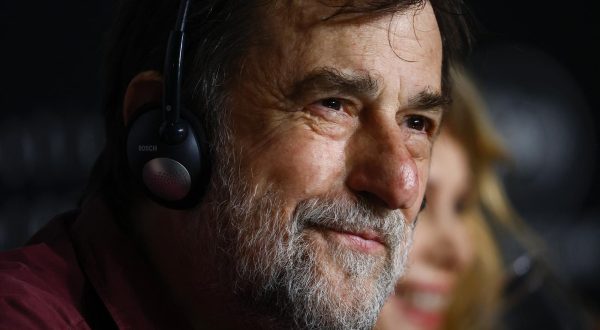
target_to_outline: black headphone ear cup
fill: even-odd
[[[167,207],[180,209],[192,207],[198,203],[206,187],[209,175],[209,163],[204,150],[206,146],[203,132],[195,117],[186,111],[182,111],[179,122],[185,129],[187,133],[182,141],[177,143],[168,143],[161,138],[160,129],[163,119],[161,107],[155,107],[142,113],[134,119],[129,127],[127,138],[127,156],[130,169],[132,173],[151,199]]]

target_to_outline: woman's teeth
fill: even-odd
[[[444,310],[447,306],[449,301],[448,296],[443,294],[432,292],[417,291],[413,291],[405,296],[406,301],[415,308],[420,309],[424,311],[431,312],[440,312]]]

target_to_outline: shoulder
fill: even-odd
[[[37,328],[64,328],[87,329],[78,305],[84,288],[84,277],[78,265],[67,235],[55,235],[47,242],[41,242],[15,250],[0,252],[0,329]],[[55,228],[58,224],[51,222],[52,230],[56,233],[61,232]]]
[[[65,304],[65,300],[61,297],[57,296],[42,283],[41,279],[30,272],[23,265],[15,264],[8,265],[0,261],[0,329],[23,329],[66,328],[86,329],[84,321],[75,309]],[[7,266],[11,268],[8,272]]]

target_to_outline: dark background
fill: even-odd
[[[73,208],[82,189],[90,167],[102,144],[103,132],[101,119],[102,89],[102,62],[104,35],[111,21],[112,1],[4,1],[0,3],[0,60],[1,65],[0,130],[0,249],[8,249],[19,245],[54,214]],[[580,88],[587,102],[587,108],[564,112],[567,117],[578,113],[586,118],[584,125],[571,125],[568,132],[585,131],[587,135],[575,143],[583,145],[586,155],[569,156],[575,161],[589,164],[586,170],[573,170],[565,180],[586,182],[574,188],[567,185],[552,192],[557,203],[568,196],[577,196],[578,203],[572,203],[569,209],[544,213],[528,210],[528,201],[520,198],[514,201],[526,220],[547,242],[548,254],[559,277],[574,287],[590,308],[600,310],[600,220],[600,173],[598,163],[600,152],[600,106],[597,94],[598,80],[600,76],[598,44],[600,29],[592,1],[565,2],[551,1],[476,1],[469,2],[480,29],[478,34],[481,44],[512,43],[536,50],[555,60],[569,73]],[[518,183],[508,182],[513,200],[522,190]]]
[[[479,26],[478,39],[480,43],[495,40],[508,40],[533,46],[545,52],[562,64],[574,77],[579,84],[590,106],[593,123],[597,130],[600,123],[600,99],[598,95],[600,68],[600,24],[599,13],[592,1],[565,2],[561,1],[484,1],[466,0]],[[592,208],[600,206],[600,171],[596,170],[594,176],[589,179],[593,182],[585,202],[585,207]],[[589,141],[590,145],[595,145],[596,155],[600,155],[600,140],[597,135],[595,141]]]

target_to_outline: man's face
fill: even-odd
[[[432,142],[441,118],[441,40],[433,12],[429,4],[421,9],[372,17],[339,16],[323,21],[334,9],[316,3],[293,5],[287,3],[270,8],[264,26],[268,36],[257,37],[244,61],[231,93],[230,134],[218,150],[213,188],[206,196],[218,222],[221,248],[227,253],[236,292],[261,308],[272,309],[274,316],[300,327],[359,328],[372,326],[380,308],[402,270],[410,239],[413,222],[419,210],[427,178]]]

